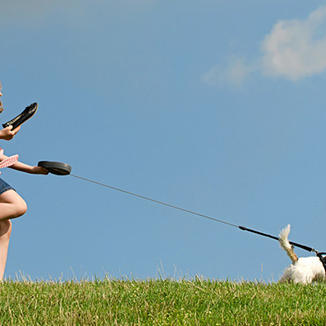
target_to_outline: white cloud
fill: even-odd
[[[266,76],[279,77],[294,81],[317,74],[323,73],[326,69],[326,6],[323,6],[312,12],[306,19],[300,20],[284,20],[276,23],[269,34],[265,36],[261,48],[261,54],[255,59],[253,64],[249,64],[242,58],[232,57],[228,66],[224,67],[216,65],[212,67],[209,71],[202,75],[201,80],[210,85],[221,85],[227,83],[238,86],[242,84],[246,78],[254,72],[259,72]]]
[[[251,72],[254,71],[254,67],[248,64],[246,64],[243,58],[232,57],[229,62],[227,66],[225,67],[218,65],[213,66],[212,68],[201,76],[201,80],[206,83],[213,86],[220,86],[226,83],[230,84],[234,86],[241,86],[244,81]]]
[[[280,21],[274,26],[270,34],[266,36],[263,42],[262,47],[263,56],[261,62],[261,69],[264,74],[274,76],[280,76],[294,81],[302,78],[323,72],[326,68],[326,32],[325,28],[326,18],[326,5],[310,14],[306,20],[300,20]]]

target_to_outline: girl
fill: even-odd
[[[21,216],[27,211],[27,206],[23,198],[8,184],[0,178],[0,281],[2,281],[5,269],[10,236],[12,227],[11,219]],[[28,165],[18,161],[9,167],[9,168],[32,174],[48,174],[47,170],[41,167]],[[20,129],[20,126],[13,131],[11,126],[0,130],[0,138],[9,141],[15,136]],[[2,155],[0,158],[0,162],[9,157]],[[0,100],[0,113],[4,110]],[[0,86],[0,97],[2,96],[1,89],[1,83]]]

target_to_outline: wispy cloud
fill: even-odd
[[[216,65],[211,68],[205,73],[201,76],[201,80],[206,83],[213,86],[220,86],[226,83],[226,82],[232,85],[237,87],[241,86],[249,74],[255,70],[254,66],[247,64],[243,58],[233,56],[229,61],[226,67],[221,65]]]
[[[261,44],[261,52],[253,61],[251,65],[242,58],[237,58],[233,57],[228,66],[222,67],[215,65],[201,77],[202,82],[212,85],[217,85],[226,84],[239,85],[243,83],[247,77],[254,72],[258,72],[265,76],[278,77],[287,79],[293,81],[297,81],[303,78],[322,73],[326,70],[326,6],[323,6],[312,12],[306,19],[283,20],[276,23],[272,28],[270,33],[266,35]]]

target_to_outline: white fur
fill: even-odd
[[[290,232],[290,225],[288,225],[283,229],[281,231],[279,237],[279,241],[282,248],[287,251],[293,249],[288,240],[288,236]]]
[[[296,283],[308,284],[314,281],[321,280],[325,280],[325,271],[323,265],[318,257],[300,257],[298,261],[290,265],[284,272],[279,282],[292,281]]]
[[[296,283],[308,284],[314,281],[321,280],[326,280],[325,270],[322,263],[318,257],[301,257],[296,261],[289,266],[284,272],[279,282],[292,281]],[[281,231],[279,241],[282,247],[288,254],[290,256],[289,251],[294,255],[293,249],[288,240],[288,236],[290,231],[290,225],[289,225]]]

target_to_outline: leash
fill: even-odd
[[[264,233],[262,233],[262,232],[247,228],[243,226],[238,226],[239,229],[257,234],[263,236],[268,237],[274,239],[278,241],[279,239],[278,237]],[[311,247],[309,247],[305,245],[300,244],[295,242],[289,241],[290,244],[294,246],[302,249],[307,251],[316,253],[317,256],[319,253],[318,251]],[[323,254],[325,253],[320,253]]]
[[[188,213],[194,215],[211,220],[212,221],[230,226],[236,228],[241,229],[239,230],[250,232],[255,234],[273,239],[278,241],[280,237],[278,237],[265,233],[243,226],[234,224],[227,221],[210,216],[194,211],[174,205],[145,196],[132,192],[113,186],[94,180],[84,177],[69,173],[72,177],[101,186],[109,189],[127,194],[141,199],[156,203],[157,204],[168,207]],[[319,252],[315,249],[311,247],[301,244],[295,242],[289,241],[291,245],[302,249],[310,252],[314,252],[319,258],[323,264],[326,273],[326,259],[324,259],[323,255],[326,255],[326,252]]]

